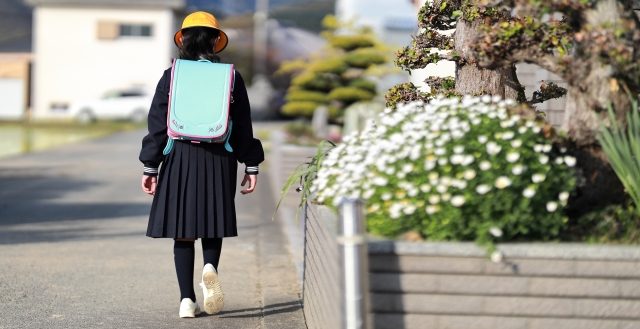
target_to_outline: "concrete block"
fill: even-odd
[[[529,325],[528,329],[551,329],[549,328],[558,329],[623,329],[621,328],[635,329],[640,328],[640,322],[636,321],[616,320],[583,319],[565,319],[559,318],[555,319],[533,318],[528,321]]]
[[[410,313],[448,313],[477,314],[481,314],[482,308],[484,301],[484,297],[461,295],[436,295],[414,294],[371,293],[371,308],[373,312]]]
[[[558,298],[543,298],[521,297],[503,297],[485,296],[483,302],[483,307],[481,311],[484,314],[511,316],[574,316],[575,300]]]
[[[423,273],[445,273],[450,274],[473,273],[478,273],[486,260],[478,258],[458,258],[436,257],[406,256],[399,257],[391,255],[371,255],[369,263],[371,272],[400,272]]]
[[[576,262],[576,272],[581,276],[599,277],[618,278],[629,278],[640,279],[640,261],[631,261],[627,262],[621,261],[596,261],[592,262]]]
[[[582,317],[611,318],[640,320],[640,300],[623,300],[601,299],[577,299],[574,301],[575,307],[575,316]]]
[[[508,259],[503,263],[495,263],[488,261],[484,262],[484,274],[505,275],[541,276],[572,276],[576,273],[575,262],[570,260],[536,259]]]
[[[616,298],[621,296],[619,281],[610,279],[598,279],[546,278],[534,277],[529,280],[529,287],[527,295],[534,296],[554,296],[577,297],[601,297]],[[640,290],[634,293],[640,294]]]
[[[523,295],[527,293],[528,289],[528,282],[529,278],[522,278],[503,276],[452,275],[432,274],[402,273],[374,273],[370,275],[371,290],[377,292],[431,293],[447,294],[450,293],[476,295],[481,295],[485,294],[494,295]]]

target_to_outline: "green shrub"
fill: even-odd
[[[282,113],[289,116],[311,117],[316,108],[322,104],[318,104],[320,103],[305,101],[307,102],[299,101],[293,101],[285,104],[282,108]]]
[[[368,91],[375,94],[377,89],[376,87],[376,83],[367,79],[361,78],[360,78],[352,80],[349,84],[349,86],[354,87]]]
[[[379,64],[384,64],[387,60],[386,56],[383,55],[381,51],[375,48],[363,48],[361,49],[357,49],[351,52],[347,55],[345,59],[347,64],[354,67],[363,68],[367,68],[372,65]]]
[[[556,152],[545,138],[538,123],[509,113],[510,102],[497,102],[487,95],[482,98],[438,99],[426,104],[412,103],[381,114],[378,125],[370,125],[362,132],[347,136],[324,160],[312,188],[319,202],[336,205],[344,198],[360,198],[366,201],[368,230],[373,233],[393,237],[407,231],[418,231],[425,238],[433,240],[473,240],[490,245],[498,241],[527,240],[549,240],[557,237],[568,221],[562,211],[575,184],[575,158]]]
[[[324,59],[314,62],[309,66],[309,70],[316,73],[331,73],[339,75],[346,71],[348,68],[347,64],[344,59],[338,58],[327,58],[329,59]]]
[[[358,88],[352,87],[340,87],[332,90],[328,95],[329,99],[351,103],[359,101],[365,101],[373,99],[375,95],[369,91]]]
[[[317,74],[309,71],[301,74],[297,76],[292,80],[292,84],[298,87],[306,89],[321,91],[328,91],[334,88],[340,84],[337,80],[337,77],[332,77],[329,75]]]
[[[375,44],[374,40],[368,35],[364,34],[358,34],[354,35],[334,35],[329,38],[329,42],[333,47],[342,49],[346,51],[351,51],[360,48],[373,47]]]
[[[286,100],[290,102],[308,101],[318,103],[325,103],[329,100],[326,94],[321,92],[317,92],[305,90],[290,90],[286,96]]]

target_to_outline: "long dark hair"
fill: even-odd
[[[190,27],[192,28],[187,28],[182,31],[182,46],[179,51],[179,56],[181,59],[196,60],[203,58],[207,59],[213,62],[218,62],[220,61],[219,57],[215,54],[214,45],[214,41],[219,35],[219,31],[213,28],[201,27]]]

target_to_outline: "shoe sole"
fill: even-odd
[[[221,311],[224,305],[224,300],[223,295],[221,291],[220,284],[217,273],[212,271],[210,272],[205,272],[203,275],[203,282],[206,289],[204,295],[204,303],[203,301],[204,311],[208,314],[215,314]]]

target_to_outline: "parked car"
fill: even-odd
[[[130,120],[134,122],[142,122],[146,120],[152,97],[149,93],[142,90],[134,89],[129,90],[116,90],[108,92],[100,99],[86,100],[77,102],[70,107],[70,115],[80,122],[85,123],[93,122],[98,119],[121,119]]]

